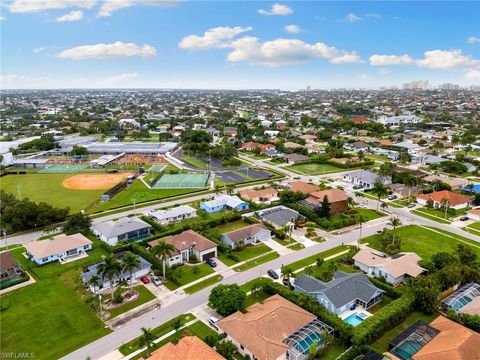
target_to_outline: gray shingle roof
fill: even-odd
[[[103,222],[93,225],[93,229],[102,234],[108,238],[118,236],[129,232],[152,227],[151,225],[140,219],[135,217],[125,217],[115,221],[111,220]]]
[[[275,207],[261,211],[258,213],[261,218],[267,220],[273,224],[279,226],[283,226],[289,223],[292,219],[296,220],[300,214],[296,211],[291,209],[284,206],[279,206]]]

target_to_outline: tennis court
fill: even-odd
[[[162,175],[160,179],[151,187],[154,189],[179,188],[201,188],[205,187],[208,179],[208,174],[202,174],[166,174]]]
[[[168,165],[160,164],[154,164],[146,171],[151,172],[159,173],[163,171],[163,169]]]
[[[43,169],[40,170],[39,173],[74,173],[85,172],[87,168],[87,165],[73,164],[55,164],[57,165],[52,165],[48,166]]]

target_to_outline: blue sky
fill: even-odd
[[[220,88],[224,89],[265,88],[300,89],[309,85],[314,88],[362,87],[369,88],[397,85],[414,80],[428,80],[434,84],[449,82],[465,85],[480,84],[480,2],[384,2],[380,1],[360,2],[326,2],[176,1],[170,2],[155,0],[13,0],[2,3],[0,24],[2,45],[1,84],[5,88],[125,87],[174,88]]]

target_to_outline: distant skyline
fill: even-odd
[[[480,2],[419,1],[407,2],[380,1],[362,2],[309,2],[225,1],[221,2],[138,0],[12,0],[2,2],[0,9],[1,43],[1,72],[0,83],[2,88],[165,88],[216,89],[272,89],[299,90],[309,86],[313,89],[342,88],[374,88],[396,86],[416,80],[428,80],[433,86],[445,83],[455,83],[463,86],[480,85]]]

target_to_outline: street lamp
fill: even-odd
[[[21,193],[22,185],[18,184],[17,187],[17,189],[20,202],[22,199]]]

